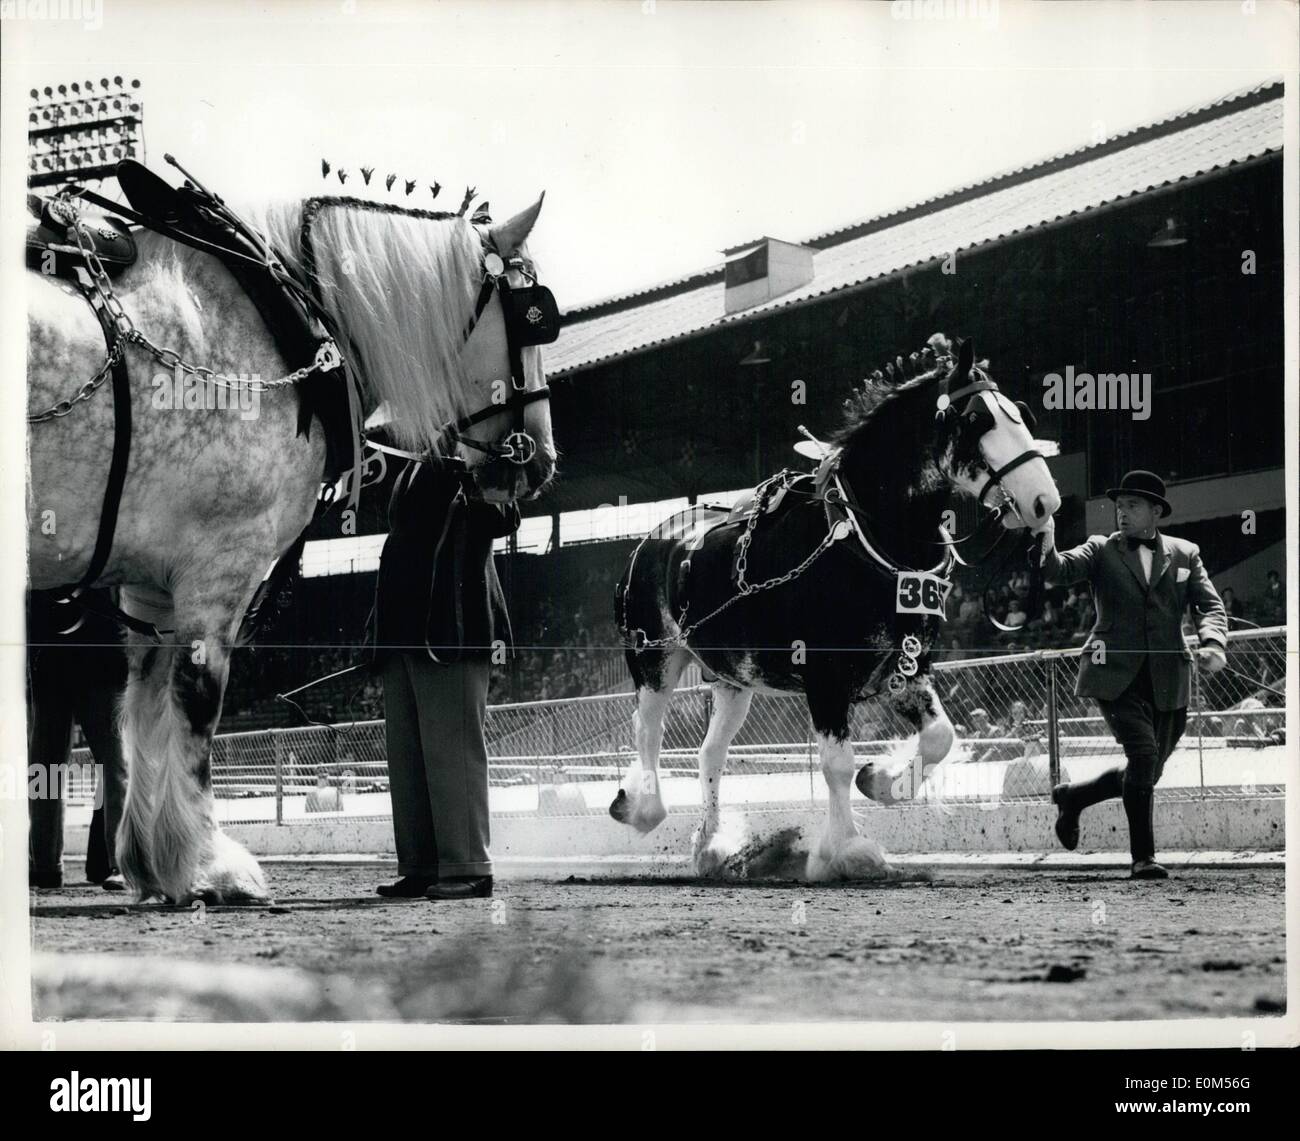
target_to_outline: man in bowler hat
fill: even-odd
[[[1051,519],[1042,537],[1042,570],[1049,584],[1089,581],[1098,616],[1081,654],[1076,694],[1096,699],[1102,715],[1126,757],[1126,762],[1090,780],[1058,785],[1051,795],[1059,810],[1054,832],[1065,848],[1073,850],[1079,843],[1079,818],[1085,807],[1120,796],[1128,821],[1133,879],[1165,879],[1169,873],[1156,860],[1153,820],[1153,793],[1166,761],[1183,733],[1189,697],[1191,656],[1184,643],[1181,618],[1190,603],[1199,634],[1199,667],[1213,674],[1226,665],[1227,621],[1223,605],[1203,565],[1196,544],[1162,534],[1158,527],[1171,513],[1163,481],[1153,473],[1136,469],[1106,493],[1115,504],[1118,529],[1108,537],[1096,535],[1067,552],[1056,551]]]

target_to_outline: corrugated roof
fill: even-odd
[[[835,292],[862,286],[878,278],[964,250],[1001,240],[1150,190],[1188,180],[1283,148],[1283,83],[1276,80],[1090,146],[811,239],[806,244],[816,248],[813,280],[807,285],[730,317],[725,316],[723,273],[721,267],[568,312],[559,340],[545,352],[547,374],[555,377],[699,333],[712,327],[743,322]]]

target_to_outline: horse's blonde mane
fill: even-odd
[[[311,228],[315,276],[321,300],[341,332],[340,350],[351,359],[373,405],[386,401],[392,413],[391,434],[401,446],[424,450],[436,441],[444,425],[469,413],[468,386],[461,360],[463,330],[471,316],[482,275],[480,239],[470,222],[461,216],[400,209],[348,199],[330,199],[318,206]],[[305,202],[266,205],[250,218],[295,273],[307,277],[301,233]]]

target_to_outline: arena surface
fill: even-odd
[[[1133,883],[1119,870],[933,868],[930,880],[815,888],[788,878],[779,860],[737,882],[607,877],[498,880],[496,899],[453,904],[380,900],[374,884],[393,875],[392,866],[281,864],[267,867],[277,902],[271,907],[186,909],[141,905],[84,884],[32,895],[36,1017],[240,1021],[391,1020],[490,1023],[1138,1019],[1234,1017],[1281,1013],[1285,996],[1284,873],[1283,867],[1179,868],[1167,882]]]

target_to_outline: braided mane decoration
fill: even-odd
[[[890,401],[902,391],[915,387],[924,381],[933,378],[938,372],[952,368],[956,358],[956,347],[943,333],[936,333],[930,337],[923,349],[906,357],[900,355],[863,379],[860,384],[855,386],[843,405],[845,424],[841,434],[851,431],[872,417],[882,405]]]

